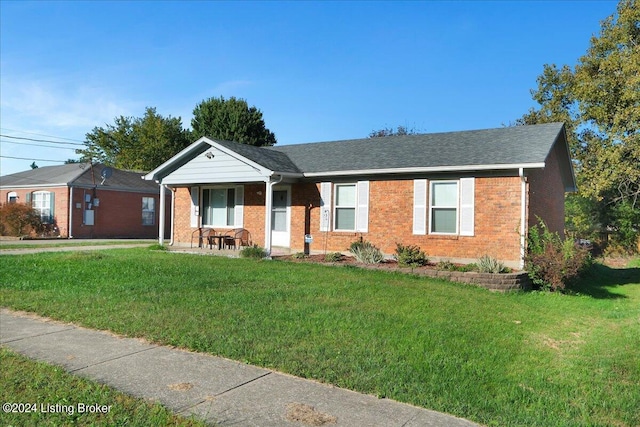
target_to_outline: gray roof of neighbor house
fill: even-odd
[[[398,136],[303,144],[268,147],[268,151],[275,151],[285,154],[304,174],[364,170],[381,170],[414,168],[467,167],[497,165],[539,164],[544,162],[557,139],[564,136],[563,123],[552,123],[537,125],[508,127],[492,129]]]
[[[158,184],[141,179],[142,173],[112,168],[112,175],[103,181],[101,173],[107,166],[100,164],[76,163],[54,166],[47,166],[0,177],[0,188],[7,188],[69,186],[91,188],[95,186],[99,188],[122,191],[145,192],[159,192]]]

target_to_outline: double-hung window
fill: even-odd
[[[142,225],[155,225],[155,199],[152,197],[142,197]]]
[[[236,200],[235,188],[211,188],[202,190],[202,222],[204,226],[223,227],[234,226],[235,222]]]
[[[334,216],[335,220],[334,229],[340,231],[356,231],[356,183],[352,184],[335,184],[335,191]]]
[[[31,201],[33,209],[37,212],[41,219],[42,223],[52,223],[53,217],[52,206],[53,202],[52,197],[53,193],[46,191],[37,191],[32,193],[32,197]]]
[[[430,219],[430,233],[457,234],[458,230],[458,181],[431,181],[430,192],[431,196]]]

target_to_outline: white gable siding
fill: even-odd
[[[184,165],[168,175],[162,180],[163,184],[221,183],[263,181],[265,176],[263,172],[252,166],[219,150],[212,147],[188,162]],[[212,158],[207,158],[206,153],[214,154]]]

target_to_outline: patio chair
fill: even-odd
[[[197,237],[198,241],[198,248],[201,248],[208,244],[211,248],[210,234],[214,234],[215,230],[211,228],[204,227],[200,227],[192,232],[191,243],[191,248],[193,248],[194,239]]]
[[[233,245],[234,250],[240,247],[247,246],[251,246],[251,236],[249,231],[243,228],[239,228],[230,231],[225,238],[225,245],[230,249]]]

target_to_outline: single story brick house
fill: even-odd
[[[455,262],[473,262],[487,253],[512,267],[522,267],[527,229],[541,217],[551,230],[564,233],[564,192],[575,191],[575,181],[564,125],[559,123],[491,129],[301,144],[276,147],[257,147],[203,137],[143,177],[170,188],[173,193],[171,244],[190,244],[192,233],[200,227],[210,227],[218,231],[241,227],[250,231],[253,241],[269,251],[282,247],[294,252],[305,249],[305,235],[312,235],[311,251],[345,251],[357,239],[369,240],[388,255],[394,254],[396,243],[419,246],[431,259],[445,259]]]
[[[158,226],[159,222],[160,189],[156,183],[142,180],[140,172],[135,172],[106,167],[101,164],[73,163],[64,165],[42,167],[0,177],[0,203],[29,203],[38,211],[43,222],[51,225],[61,238],[157,238],[159,234]],[[170,198],[170,193],[166,190],[165,198]]]

